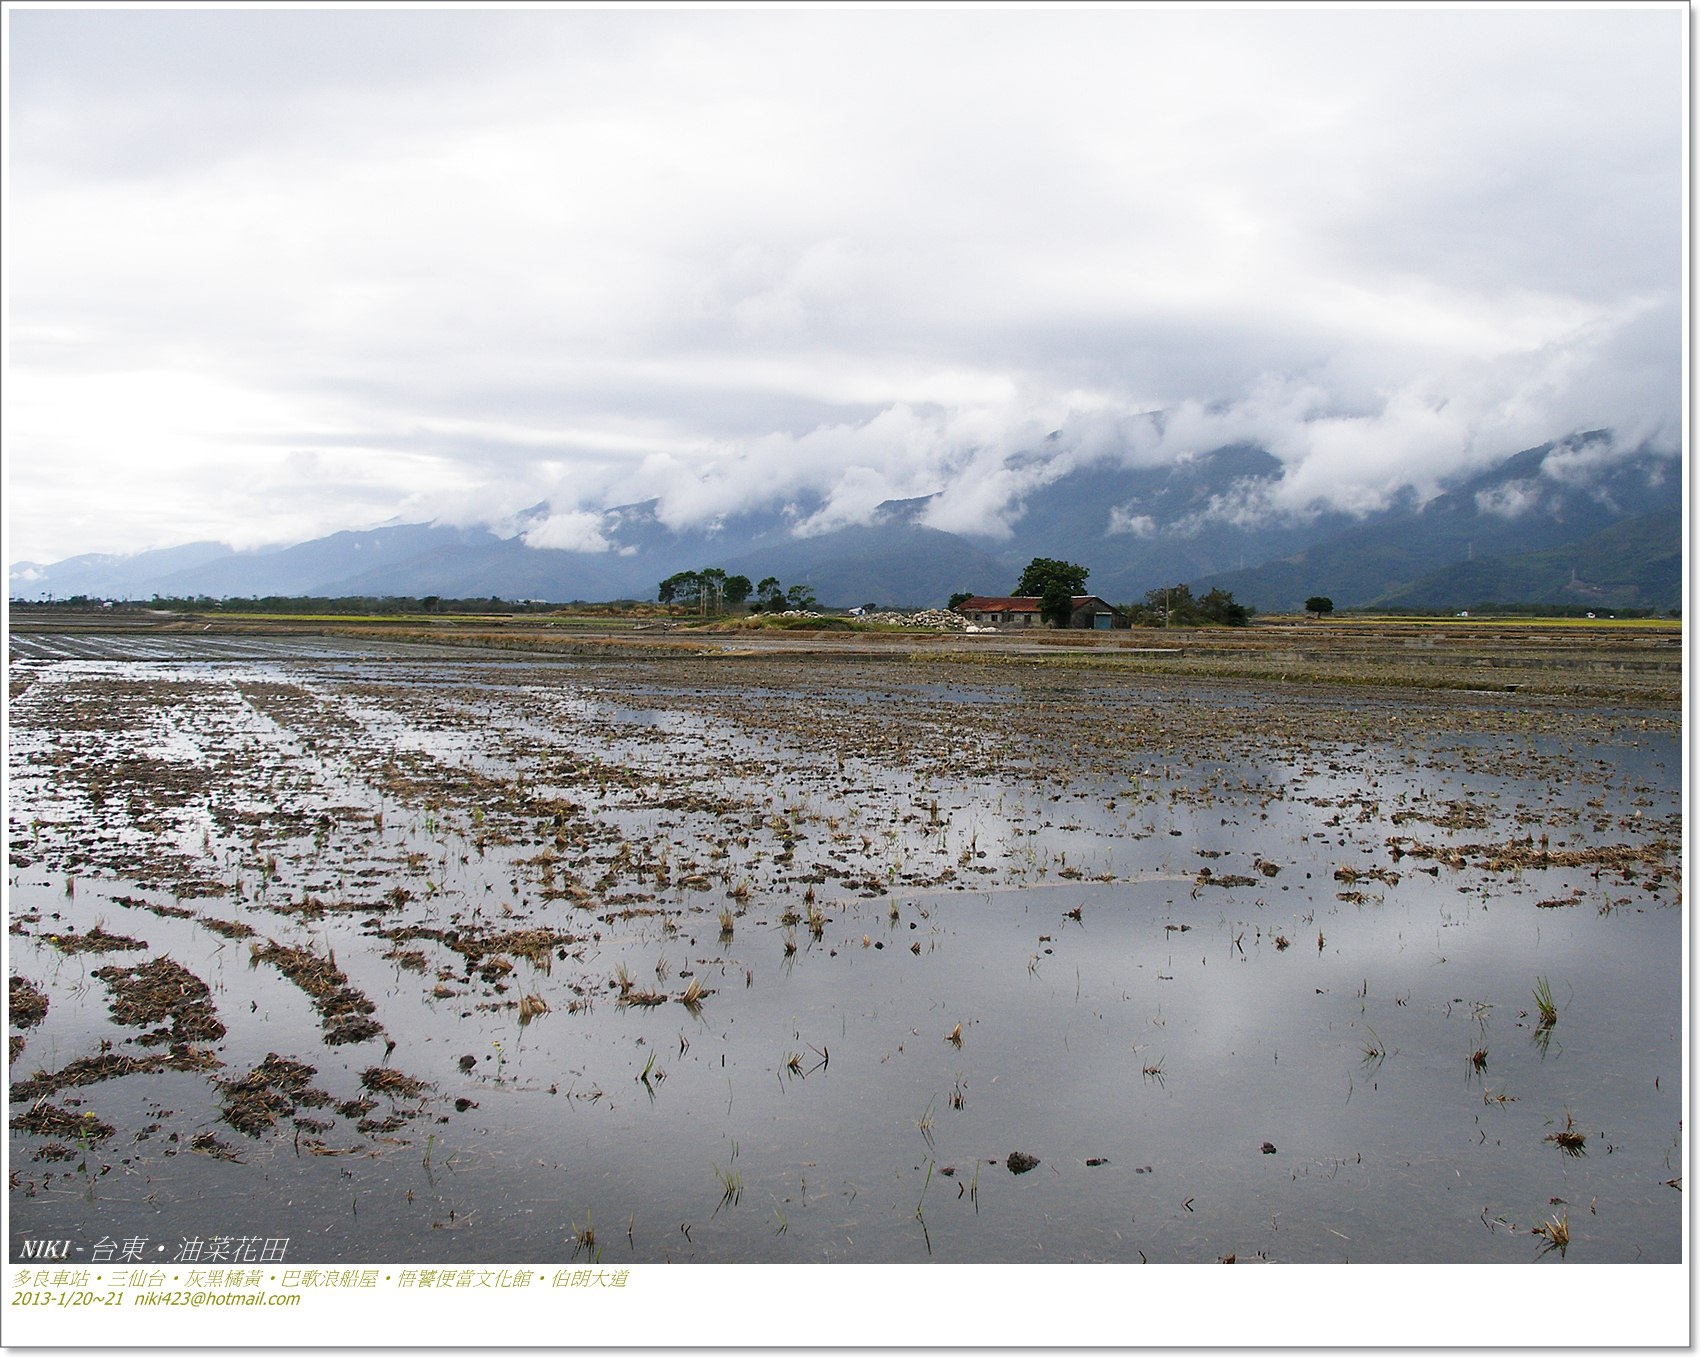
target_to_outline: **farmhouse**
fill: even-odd
[[[1036,596],[974,596],[958,604],[954,610],[975,624],[1003,629],[1017,629],[1044,625],[1040,614],[1041,600]],[[1126,615],[1097,596],[1074,596],[1067,627],[1104,630],[1129,627],[1132,623]]]

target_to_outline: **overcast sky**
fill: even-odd
[[[495,522],[544,499],[554,512],[533,543],[597,548],[593,508],[658,496],[669,522],[699,522],[748,504],[825,496],[812,528],[858,520],[884,499],[938,492],[936,526],[995,529],[1019,511],[1022,488],[1093,458],[1157,463],[1240,439],[1260,441],[1287,464],[1280,504],[1358,507],[1582,428],[1612,427],[1621,447],[1681,440],[1683,9],[1418,9],[580,10],[9,10],[7,559],[41,561],[214,538],[249,547],[398,519]]]

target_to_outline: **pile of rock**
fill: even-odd
[[[876,612],[864,615],[861,620],[871,622],[917,628],[945,631],[962,631],[967,627],[966,619],[960,614],[944,609],[930,609],[911,614],[891,611]]]

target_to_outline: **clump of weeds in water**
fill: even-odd
[[[1556,1214],[1534,1227],[1530,1232],[1544,1240],[1537,1253],[1537,1258],[1556,1250],[1562,1258],[1567,1250],[1570,1239],[1570,1232],[1568,1222],[1568,1209],[1562,1215]]]
[[[599,1256],[596,1243],[596,1236],[593,1221],[593,1213],[587,1210],[587,1219],[585,1225],[581,1228],[574,1222],[571,1227],[575,1258],[581,1250],[590,1258],[595,1259]]]
[[[1537,978],[1533,993],[1535,999],[1538,1017],[1530,1040],[1540,1048],[1544,1060],[1552,1040],[1558,1015],[1549,980],[1543,976]]]
[[[1478,1030],[1478,1037],[1469,1057],[1469,1063],[1478,1075],[1485,1070],[1488,1058],[1486,1033],[1487,1029],[1487,1016],[1493,1006],[1485,1002],[1478,1002],[1473,1005],[1472,1015]]]
[[[1567,1109],[1564,1129],[1548,1135],[1543,1140],[1556,1144],[1569,1157],[1580,1157],[1585,1155],[1586,1134],[1575,1131],[1573,1117]]]
[[[741,1174],[732,1167],[738,1156],[738,1142],[734,1140],[732,1146],[731,1161],[725,1168],[715,1165],[714,1171],[722,1189],[721,1199],[714,1212],[717,1216],[720,1209],[730,1206],[736,1206],[741,1198],[743,1190]]]
[[[79,1122],[78,1132],[81,1154],[78,1172],[86,1175],[88,1171],[88,1159],[92,1142],[91,1128],[96,1120],[93,1111],[85,1111]]]
[[[924,1200],[932,1177],[935,1161],[929,1160],[927,1172],[914,1214],[915,1218],[921,1225],[928,1255],[931,1256],[930,1233],[927,1228],[923,1213]]]
[[[1373,1028],[1366,1025],[1370,1040],[1362,1045],[1363,1064],[1372,1071],[1379,1068],[1388,1056],[1389,1052],[1385,1044]]]
[[[528,994],[521,997],[518,1007],[518,1020],[521,1027],[525,1027],[536,1017],[551,1011],[546,1001],[538,994]]]
[[[921,1117],[916,1123],[931,1152],[935,1150],[933,1131],[933,1108],[935,1099],[929,1099],[927,1106]]]
[[[952,1109],[961,1110],[965,1107],[966,1097],[966,1083],[964,1075],[960,1072],[955,1075],[950,1098]]]
[[[1150,1082],[1154,1082],[1160,1087],[1164,1086],[1165,1080],[1165,1065],[1166,1057],[1161,1057],[1157,1061],[1145,1064],[1142,1070],[1142,1078]]]
[[[717,915],[720,927],[720,933],[722,940],[728,939],[733,936],[735,924],[735,917],[733,911],[728,907],[722,907]]]

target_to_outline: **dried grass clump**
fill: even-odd
[[[1556,1214],[1534,1227],[1531,1233],[1545,1240],[1537,1253],[1537,1258],[1556,1250],[1563,1258],[1570,1242],[1570,1232],[1568,1222],[1568,1212],[1567,1208],[1562,1215]]]

